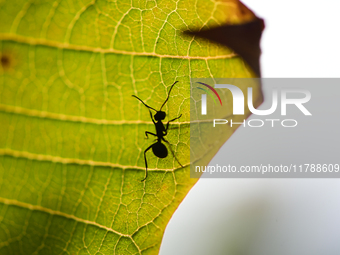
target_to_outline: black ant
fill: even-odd
[[[163,158],[167,157],[168,153],[168,151],[166,147],[162,142],[162,141],[166,142],[169,146],[171,152],[174,157],[179,164],[183,167],[176,157],[171,147],[169,142],[163,137],[167,135],[167,132],[169,127],[169,123],[178,119],[182,116],[182,114],[176,118],[173,119],[168,121],[166,127],[164,125],[162,121],[166,118],[166,114],[162,109],[168,100],[172,89],[174,86],[178,81],[176,81],[171,87],[168,95],[166,99],[162,105],[159,111],[158,111],[144,103],[141,99],[134,95],[131,95],[136,98],[144,104],[149,110],[150,116],[155,126],[156,132],[156,134],[146,131],[145,132],[146,137],[148,138],[148,134],[152,135],[157,137],[157,142],[148,147],[144,152],[144,155],[146,170],[145,178],[141,181],[145,181],[148,175],[147,168],[148,168],[146,156],[146,152],[150,149],[152,148],[153,154],[159,158]],[[152,114],[150,109],[154,110],[156,113],[153,118]],[[154,121],[156,120],[157,122]]]

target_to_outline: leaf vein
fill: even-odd
[[[72,215],[66,213],[41,206],[37,205],[34,205],[23,202],[17,200],[0,197],[0,203],[10,206],[15,206],[27,209],[31,211],[37,211],[44,212],[53,216],[58,216],[63,217],[67,219],[73,220],[77,222],[82,223],[86,225],[90,225],[98,227],[98,228],[106,230],[106,231],[114,233],[120,236],[127,237],[131,239],[132,239],[131,235],[121,233],[111,228],[105,226],[98,223],[80,218],[76,216]]]
[[[226,55],[208,56],[204,57],[200,56],[193,56],[185,55],[181,56],[177,55],[169,55],[150,52],[137,52],[121,50],[113,49],[107,49],[91,47],[82,45],[76,45],[48,40],[41,38],[36,38],[18,35],[8,33],[0,34],[0,40],[4,40],[11,41],[24,44],[44,46],[58,48],[56,49],[83,51],[101,53],[108,53],[124,55],[129,55],[151,57],[166,58],[183,60],[184,59],[201,60],[224,59],[229,59],[239,56],[235,53],[231,53]]]
[[[41,154],[31,153],[32,152],[14,150],[7,148],[0,148],[0,156],[10,156],[18,158],[23,158],[31,160],[43,161],[47,161],[56,163],[67,164],[76,164],[80,165],[99,166],[115,168],[128,169],[136,169],[145,171],[145,167],[136,166],[128,165],[123,165],[115,163],[98,161],[80,159],[76,158],[65,158],[57,156]],[[148,168],[148,171],[159,171],[170,172],[174,170],[172,169],[149,168]]]
[[[13,106],[2,104],[0,104],[0,111],[8,113],[13,113],[33,117],[45,118],[63,121],[78,122],[91,124],[104,125],[115,125],[138,124],[146,124],[153,125],[152,121],[134,120],[113,120],[101,119],[91,118],[80,116],[76,116],[63,114],[44,111],[29,109],[17,106]],[[176,125],[184,124],[188,124],[191,122],[172,122],[172,124],[178,124]]]

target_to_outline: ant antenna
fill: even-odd
[[[171,87],[169,91],[168,96],[163,104],[160,109],[160,112],[162,108],[168,100],[172,89],[173,87],[178,81],[175,81],[173,85]]]
[[[156,112],[158,111],[144,103],[141,99],[134,95],[131,95],[136,98],[143,103],[146,107],[155,111]]]

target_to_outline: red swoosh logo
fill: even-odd
[[[215,89],[211,86],[207,84],[200,82],[196,82],[207,87],[215,93],[215,94],[218,98],[220,102],[220,103],[222,107],[222,102],[220,98],[220,97]]]

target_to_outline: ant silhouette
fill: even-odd
[[[166,118],[166,114],[162,109],[168,100],[172,89],[174,86],[178,81],[176,81],[171,87],[167,97],[166,99],[162,105],[159,111],[158,111],[144,103],[141,99],[134,95],[131,95],[136,98],[144,104],[149,110],[150,116],[155,126],[156,132],[156,134],[146,131],[145,132],[146,137],[148,138],[148,135],[152,135],[157,137],[158,138],[154,141],[158,141],[157,142],[149,146],[144,152],[144,157],[145,161],[146,171],[145,177],[141,182],[145,181],[148,175],[148,171],[147,170],[148,166],[146,156],[146,152],[152,148],[153,154],[159,158],[163,158],[167,157],[168,153],[168,151],[166,147],[162,142],[166,142],[169,146],[171,152],[174,157],[179,164],[183,167],[176,157],[171,147],[169,142],[163,137],[167,135],[167,134],[169,126],[169,123],[174,121],[178,119],[182,116],[182,114],[179,116],[167,122],[166,126],[165,127],[162,121]],[[153,118],[151,111],[153,109],[156,113]]]

